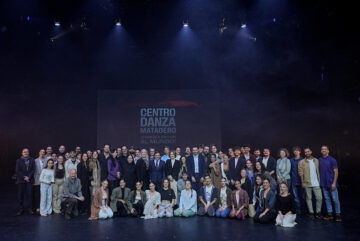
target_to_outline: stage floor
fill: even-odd
[[[264,225],[253,223],[253,219],[248,219],[243,221],[205,217],[179,218],[166,218],[150,220],[146,220],[128,217],[126,218],[115,218],[108,220],[87,221],[88,216],[81,216],[72,220],[66,220],[60,215],[53,215],[46,217],[24,215],[20,217],[14,216],[17,210],[16,191],[12,190],[1,194],[0,204],[1,208],[0,213],[0,240],[9,241],[21,240],[32,241],[44,240],[59,241],[69,240],[73,241],[82,240],[141,240],[145,241],[164,240],[181,240],[185,241],[198,240],[225,240],[229,241],[236,240],[302,240],[360,240],[359,219],[360,217],[358,208],[352,209],[349,201],[343,200],[342,206],[344,211],[349,214],[343,216],[344,221],[340,223],[312,220],[308,218],[297,218],[298,225],[293,228],[284,228],[273,225]],[[353,206],[358,205],[354,202]]]

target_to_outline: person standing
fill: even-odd
[[[81,184],[81,191],[84,198],[84,200],[79,206],[79,210],[80,214],[87,214],[90,210],[90,191],[89,187],[90,182],[89,173],[90,173],[89,168],[89,162],[87,153],[83,153],[81,157],[81,161],[77,166],[77,175],[80,180]]]
[[[45,161],[46,161],[52,158],[53,150],[52,146],[47,146],[46,148]]]
[[[176,200],[178,200],[177,181],[181,166],[181,164],[179,160],[176,160],[176,156],[175,152],[171,151],[169,155],[170,155],[170,159],[167,160],[165,164],[165,177],[167,177],[170,183],[170,188],[174,191],[176,198]]]
[[[136,168],[134,163],[134,159],[132,155],[128,155],[126,163],[123,164],[123,172],[122,176],[126,183],[126,186],[131,190],[135,190],[136,176]]]
[[[254,154],[256,162],[263,160],[262,159],[261,155],[261,151],[260,148],[255,148],[254,150]]]
[[[314,212],[312,202],[312,193],[314,193],[316,200],[316,209],[315,218],[322,219],[321,213],[322,199],[322,194],[320,186],[319,160],[312,156],[312,150],[308,147],[304,148],[305,159],[301,160],[298,166],[298,172],[301,180],[302,186],[305,189],[306,201],[309,212],[310,217],[314,219]]]
[[[211,163],[209,166],[210,170],[208,174],[210,175],[212,182],[217,189],[219,190],[221,186],[221,183],[222,175],[219,163],[217,162],[216,155],[213,153],[211,153],[210,158]]]
[[[61,156],[60,155],[65,157],[66,151],[66,149],[64,145],[60,145],[58,151],[57,156]]]
[[[39,153],[39,157],[36,159],[35,160],[35,171],[34,175],[33,194],[33,208],[35,209],[36,213],[40,213],[40,182],[39,180],[42,169],[46,167],[45,164],[46,164],[45,155],[45,151],[44,149],[40,149]]]
[[[94,195],[96,190],[100,187],[101,183],[101,165],[98,158],[99,155],[95,150],[92,154],[92,156],[89,163],[90,179],[90,186],[91,200],[91,204],[93,201]]]
[[[136,176],[136,181],[140,181],[142,184],[143,190],[145,190],[148,188],[149,182],[149,171],[148,173],[149,167],[149,158],[146,149],[142,149],[140,153],[140,159],[136,160],[135,164]]]
[[[52,212],[52,185],[55,181],[54,174],[54,168],[53,170],[54,165],[54,161],[52,159],[48,159],[50,160],[47,160],[46,167],[42,169],[39,180],[40,181],[41,189],[40,215],[44,217],[45,217],[51,214]]]
[[[65,176],[66,178],[69,177],[69,173],[71,172],[68,172],[72,169],[77,169],[77,165],[81,162],[80,161],[79,159],[76,159],[76,155],[75,151],[71,150],[73,151],[70,151],[70,159],[68,159],[65,163]]]
[[[103,152],[99,154],[99,160],[101,173],[100,178],[100,180],[103,180],[108,178],[108,163],[109,161],[112,157],[110,151],[110,146],[109,144],[105,144],[103,148]]]
[[[28,210],[28,213],[32,215],[33,214],[32,207],[32,184],[34,183],[35,163],[34,159],[29,156],[29,149],[25,148],[22,151],[22,155],[16,162],[16,171],[18,188],[19,210],[17,213],[17,217],[23,214],[24,210]]]
[[[164,154],[161,158],[161,160],[165,162],[169,159],[170,159],[170,155],[169,157],[170,152],[170,148],[167,146],[165,146],[164,149]]]
[[[159,189],[160,191],[162,181],[165,176],[165,170],[164,165],[165,167],[165,162],[161,160],[160,159],[160,154],[161,153],[157,152],[155,154],[155,159],[151,161],[150,162],[150,181],[154,183],[158,191]]]
[[[272,177],[272,178],[276,179],[276,160],[271,156],[270,155],[271,153],[269,148],[264,148],[263,153],[264,156],[262,157],[261,161],[264,165],[266,169],[266,171],[268,171]]]
[[[329,155],[329,147],[324,144],[321,148],[321,155],[322,155],[319,159],[320,165],[320,185],[322,188],[324,194],[325,202],[327,209],[327,216],[323,220],[332,220],[334,219],[333,215],[333,211],[331,199],[332,199],[335,209],[335,220],[338,222],[342,222],[339,198],[337,186],[338,187],[337,181],[338,179],[338,167],[336,159]]]
[[[111,158],[107,158],[107,170],[108,176],[107,176],[109,192],[111,198],[112,190],[117,187],[119,182],[118,181],[120,178],[121,177],[120,172],[120,164],[118,160],[116,159],[117,153],[118,152],[114,151],[113,152],[110,157]]]
[[[302,156],[301,158],[301,149],[299,146],[295,146],[292,150],[294,155],[295,156],[290,159],[291,165],[291,185],[296,205],[297,214],[301,214],[305,212],[305,204],[304,193],[298,171],[298,167],[299,163],[303,158]]]
[[[54,176],[55,183],[52,186],[52,206],[54,213],[55,213],[59,214],[61,210],[61,196],[63,192],[64,181],[65,179],[65,173],[64,158],[62,155],[58,156],[58,161],[55,165]]]
[[[245,169],[245,159],[242,159],[241,156],[241,152],[239,147],[235,147],[235,156],[229,159],[229,166],[230,182],[231,188],[234,188],[235,182],[235,180],[239,180],[240,178],[240,169],[241,171],[244,167]]]
[[[251,149],[249,144],[245,144],[244,146],[243,144],[244,151],[243,156],[246,161],[249,160],[250,160],[253,165],[255,165],[256,159],[255,155],[254,155],[250,153]]]
[[[283,182],[287,182],[287,186],[290,186],[291,184],[290,172],[291,168],[291,163],[289,159],[288,160],[289,154],[289,153],[287,149],[283,148],[281,148],[279,152],[279,157],[280,157],[277,161],[276,171],[278,183],[279,184]]]
[[[192,150],[192,154],[188,157],[186,162],[187,166],[187,170],[190,180],[191,178],[193,188],[199,193],[199,191],[202,185],[206,171],[205,161],[202,155],[198,153],[198,147],[194,146]]]

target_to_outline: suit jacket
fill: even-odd
[[[235,166],[235,157],[231,157],[229,161],[229,175],[230,179],[236,180],[240,180],[241,177],[240,174],[241,169],[245,168],[246,161],[245,159],[240,157],[238,160],[236,167]]]
[[[210,202],[214,201],[215,199],[217,202],[218,196],[218,192],[217,188],[213,185],[213,188],[211,194]],[[199,200],[202,199],[206,202],[205,194],[206,190],[206,185],[204,185],[200,188],[199,195]],[[217,207],[217,203],[216,201],[213,205],[213,206],[215,209],[215,211],[218,206]],[[204,205],[201,203],[200,201],[200,205]]]
[[[269,156],[267,163],[266,171],[270,172],[273,171],[275,172],[271,175],[275,180],[276,178],[276,167],[277,163],[275,159],[273,157]],[[263,157],[262,160],[260,161],[263,161]]]
[[[143,182],[143,186],[148,182],[149,176],[147,168],[145,161],[141,158],[139,158],[136,162],[135,166],[136,172],[136,179],[137,181],[141,181]]]
[[[102,190],[103,189],[99,188],[95,191],[94,198],[94,199],[91,206],[91,216],[89,219],[91,220],[98,219],[99,215],[100,208],[102,207],[102,197],[103,195]],[[109,198],[109,194],[108,190],[105,191],[107,196],[106,203],[107,206],[108,204]]]
[[[187,165],[188,176],[189,176],[191,180],[192,175],[193,176],[195,176],[195,166],[194,159],[193,155],[190,155],[187,159],[186,163]],[[206,167],[204,158],[201,153],[198,155],[198,159],[199,173],[200,177],[204,177],[206,173],[207,167]]]
[[[121,187],[116,187],[118,188],[113,189],[111,196],[111,199],[110,206],[113,211],[113,212],[117,212],[117,207],[116,202],[117,204],[118,199],[122,199],[126,202],[124,206],[128,213],[129,213],[130,209],[129,208],[129,198],[131,190],[129,188],[125,187],[124,194],[124,196],[122,196]]]
[[[29,177],[31,185],[33,182],[34,184],[35,163],[34,158],[28,157],[25,159],[21,157],[16,162],[16,168],[17,182],[20,183],[25,183],[24,177],[27,176]],[[30,161],[28,167],[26,166],[25,161],[26,160]]]
[[[175,181],[178,179],[179,171],[180,173],[181,163],[179,160],[175,160],[173,168],[172,166],[171,159],[168,159],[165,164],[165,175],[167,178],[170,174]]]
[[[150,163],[150,180],[155,183],[161,183],[165,176],[165,170],[164,165],[165,167],[165,162],[161,160],[159,160],[159,165],[157,168],[155,164],[156,160],[151,160]],[[161,187],[156,187],[159,188]]]

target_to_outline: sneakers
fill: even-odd
[[[336,216],[335,221],[338,222],[342,222],[342,218],[341,218],[340,214],[336,214]]]
[[[332,214],[333,213],[331,213],[327,214],[323,219],[326,221],[330,221],[335,219],[334,218]]]

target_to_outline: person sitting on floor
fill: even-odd
[[[245,218],[248,213],[249,200],[249,196],[247,192],[241,187],[241,181],[236,179],[235,184],[235,188],[237,188],[233,191],[231,196],[232,208],[231,212],[229,216],[230,218],[234,218],[242,220],[245,219]]]
[[[64,185],[64,192],[62,196],[62,204],[61,202],[62,211],[65,215],[65,219],[70,219],[74,217],[78,216],[78,201],[84,202],[83,201],[85,200],[82,194],[81,190],[81,186],[80,179],[77,178],[77,173],[76,169],[70,169],[68,178],[66,178]]]
[[[190,217],[196,215],[197,211],[197,195],[196,191],[192,189],[191,182],[190,180],[186,180],[185,185],[185,189],[181,192],[179,204],[179,208],[174,211],[174,215],[177,216]]]
[[[211,179],[209,175],[205,175],[205,182],[206,184],[204,186],[200,187],[200,192],[199,196],[200,204],[198,212],[198,215],[202,216],[206,214],[209,216],[215,216],[215,212],[217,208],[217,206],[216,202],[218,197],[217,196],[218,193],[216,187],[212,184]]]
[[[117,216],[123,217],[128,216],[128,215],[130,211],[129,206],[129,202],[130,188],[126,188],[126,183],[124,179],[120,179],[120,186],[114,189],[113,190],[112,192],[110,206],[116,217]]]
[[[159,217],[165,217],[163,216],[169,217],[173,217],[173,207],[175,204],[176,198],[174,190],[173,191],[170,187],[170,184],[168,179],[164,179],[162,183],[162,187],[159,192],[161,197],[161,203],[159,206],[158,211]]]
[[[288,192],[288,183],[284,182],[280,184],[280,190],[281,194],[277,196],[276,205],[276,209],[278,213],[276,220],[276,225],[278,225],[284,227],[294,227],[296,224],[295,219],[296,221],[296,206],[294,198],[294,196]]]
[[[113,217],[113,212],[109,206],[109,195],[108,186],[108,182],[106,179],[101,182],[101,187],[96,190],[94,195],[94,199],[91,206],[91,215],[89,219],[89,220],[104,219]]]
[[[254,219],[255,222],[264,223],[269,223],[273,222],[276,217],[276,213],[275,206],[276,198],[275,193],[271,190],[270,185],[270,181],[268,178],[264,178],[263,181],[263,190],[261,190],[260,195],[260,204],[256,212]]]
[[[226,218],[228,217],[231,210],[231,196],[232,192],[230,188],[227,187],[227,182],[225,178],[222,178],[220,183],[221,187],[218,191],[218,196],[219,198],[217,200],[218,208],[216,212],[216,216],[219,217]]]
[[[147,219],[158,218],[158,211],[157,209],[158,207],[161,203],[161,197],[159,193],[155,190],[156,186],[153,182],[150,182],[149,186],[149,190],[147,190],[145,191],[147,200],[144,207],[144,219]]]
[[[134,190],[130,192],[128,200],[129,200],[129,203],[128,203],[131,216],[135,217],[139,217],[143,215],[144,209],[144,205],[146,202],[147,201],[146,194],[143,190],[142,192],[142,183],[141,181],[137,181],[136,184],[136,190]]]

